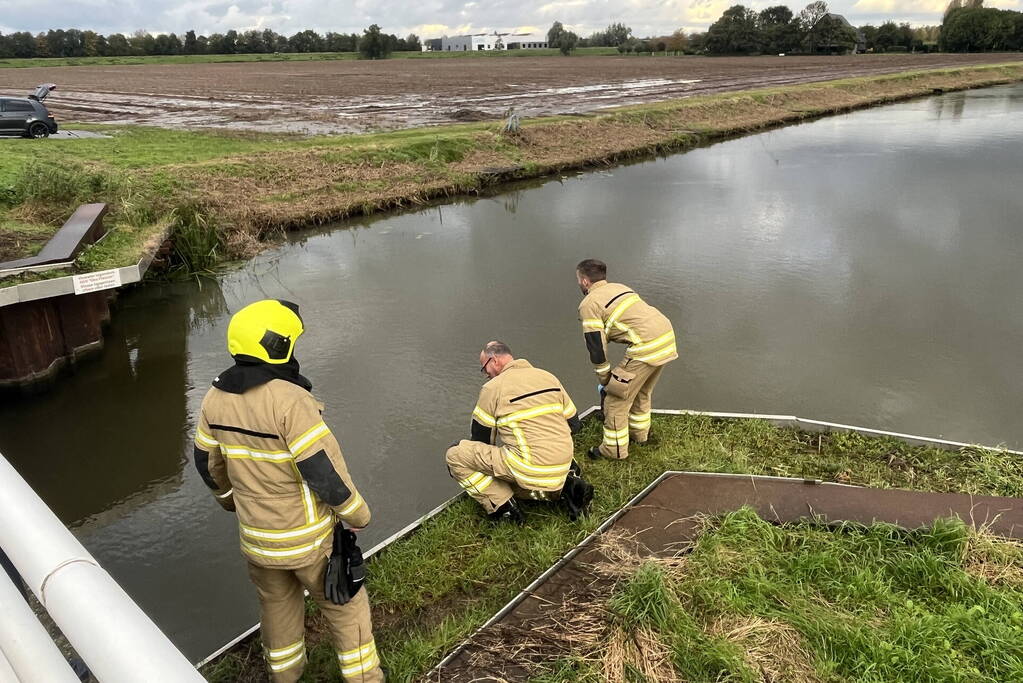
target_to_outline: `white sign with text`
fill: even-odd
[[[120,287],[122,283],[119,269],[110,269],[112,270],[100,271],[73,276],[73,281],[75,294],[78,295]]]

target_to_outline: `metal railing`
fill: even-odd
[[[0,512],[0,545],[44,608],[97,679],[106,683],[164,683],[202,681],[200,674],[70,532],[1,454],[0,459],[0,491],[4,491]],[[4,571],[0,575],[0,681],[52,681],[59,683],[78,680],[47,632]]]

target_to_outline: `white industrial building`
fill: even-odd
[[[445,36],[440,39],[439,51],[484,51],[514,49],[536,49],[548,47],[546,36],[537,34],[524,33],[496,32],[490,33],[471,34],[456,36]],[[423,50],[434,50],[439,49],[435,41],[425,41]]]

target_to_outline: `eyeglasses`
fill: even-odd
[[[480,372],[485,375],[486,375],[486,369],[489,364],[493,359],[493,357],[490,357],[480,368]]]

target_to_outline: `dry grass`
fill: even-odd
[[[708,633],[734,643],[743,651],[747,665],[754,671],[759,672],[762,683],[771,683],[783,681],[791,683],[821,683],[812,663],[812,657],[803,644],[803,638],[793,627],[776,620],[764,619],[756,616],[738,617],[730,616],[716,621],[707,628]]]

